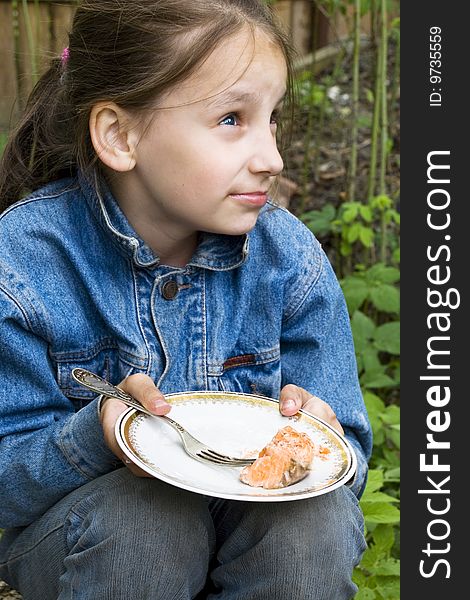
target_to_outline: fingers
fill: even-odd
[[[115,425],[120,416],[128,407],[125,403],[113,398],[106,398],[103,403],[100,414],[100,419],[106,444],[116,456],[135,475],[141,477],[152,477],[147,472],[141,469],[127,458],[122,451],[115,437]],[[142,374],[136,374],[128,377],[117,386],[131,395],[144,405],[149,410],[157,415],[162,415],[168,413],[172,407],[166,401],[162,393],[155,385],[153,381],[149,376]]]
[[[337,418],[335,413],[329,404],[314,396],[313,396],[304,404],[303,409],[326,422],[344,436],[344,431],[342,427]]]
[[[112,398],[107,398],[101,408],[100,417],[105,442],[109,449],[121,460],[123,459],[123,454],[116,440],[114,429],[116,423],[121,414],[128,408],[124,403]]]
[[[171,407],[166,401],[163,394],[155,385],[152,379],[148,376],[144,374],[136,374],[128,377],[119,384],[119,387],[134,397],[146,407],[150,411],[158,415],[166,414],[170,411]]]
[[[281,390],[280,399],[280,412],[285,416],[292,416],[302,408],[302,409],[323,420],[343,435],[344,431],[338,420],[335,413],[329,404],[305,390],[292,384],[288,384]]]
[[[298,386],[291,384],[289,384],[283,387],[280,394],[280,412],[285,416],[291,416],[297,413],[302,408],[304,403],[310,398],[312,397],[310,393]]]
[[[163,394],[155,385],[152,379],[148,376],[144,374],[136,374],[128,377],[118,386],[131,395],[144,405],[150,411],[158,415],[162,415],[168,413],[172,407],[166,401]],[[120,451],[123,464],[136,476],[141,477],[152,477],[151,475],[136,465]]]

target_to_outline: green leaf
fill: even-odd
[[[358,373],[361,373],[363,370],[363,366],[362,355],[356,351],[356,357],[357,369]]]
[[[358,569],[358,566],[354,569],[352,578],[354,582],[358,587],[360,589],[366,588],[367,582],[368,584],[368,579],[365,574],[360,569],[360,564]]]
[[[359,206],[358,203],[352,202],[342,204],[344,209],[341,216],[343,221],[346,223],[351,223],[356,218],[358,214],[358,210]]]
[[[386,323],[376,328],[374,338],[376,349],[396,355],[400,355],[400,323],[397,321]]]
[[[353,314],[363,303],[366,299],[369,291],[367,284],[363,279],[356,276],[350,276],[341,281],[342,288],[348,307],[350,314]]]
[[[380,598],[384,600],[397,600],[400,596],[400,578],[396,576],[384,576],[378,575],[375,577],[377,584],[377,589],[380,594]]]
[[[374,388],[381,388],[392,387],[396,385],[394,380],[385,373],[375,372],[370,372],[366,371],[361,378],[361,384],[369,389]]]
[[[377,395],[369,391],[365,391],[363,395],[365,404],[369,414],[378,414],[382,413],[385,409],[385,405],[382,399]]]
[[[400,444],[401,438],[400,432],[401,431],[392,429],[388,431],[388,436],[389,440],[391,440],[395,447],[398,449],[400,448]]]
[[[373,431],[374,447],[376,448],[380,447],[385,443],[386,439],[385,433],[384,429],[380,420],[378,421],[371,421],[372,433]]]
[[[376,575],[389,576],[393,575],[398,577],[400,574],[400,561],[396,559],[392,558],[387,558],[389,559],[384,559],[379,562],[375,567],[374,571]]]
[[[401,221],[401,218],[400,213],[393,209],[387,209],[384,214],[385,214],[385,220],[387,224],[391,223],[392,221],[396,224],[399,225]]]
[[[366,487],[365,491],[372,492],[378,490],[382,487],[383,483],[384,477],[383,471],[378,469],[369,469]]]
[[[351,225],[347,233],[346,238],[349,243],[352,243],[358,240],[360,233],[362,227],[361,224],[356,222]]]
[[[392,548],[395,541],[395,537],[394,530],[392,526],[383,524],[379,524],[372,533],[372,538],[376,547],[380,553],[384,555],[388,553]]]
[[[399,502],[399,499],[389,495],[383,492],[376,491],[369,493],[365,490],[361,500],[367,502],[375,503],[380,502],[386,502],[395,503]]]
[[[361,500],[360,504],[364,514],[365,521],[371,523],[398,523],[400,520],[400,511],[394,506],[388,503],[384,503],[366,502]]]
[[[351,327],[355,343],[358,342],[363,344],[368,340],[373,339],[376,328],[375,323],[361,311],[356,310],[353,315],[351,321]]]
[[[377,598],[376,594],[373,589],[367,588],[363,588],[358,591],[358,593],[354,596],[354,600],[374,600]]]
[[[301,219],[314,234],[320,236],[324,236],[331,232],[332,228],[332,222],[335,218],[336,214],[335,208],[332,204],[328,203],[319,211],[309,211],[301,215]]]
[[[359,212],[362,218],[368,223],[372,222],[373,218],[373,215],[370,207],[366,205],[361,205],[359,208]]]
[[[384,481],[387,482],[396,482],[400,481],[400,467],[395,467],[397,468],[392,468],[385,471],[384,474]]]
[[[380,285],[372,289],[370,293],[371,301],[378,310],[389,313],[398,313],[400,306],[400,298],[398,289],[388,284],[380,284]]]
[[[373,208],[377,208],[380,210],[384,210],[392,206],[393,205],[393,201],[388,196],[384,195],[378,195],[371,200],[371,207]]]
[[[394,425],[400,425],[400,408],[396,405],[388,405],[382,416],[383,421],[389,425],[393,426]]]
[[[382,263],[377,263],[370,268],[367,273],[367,278],[373,281],[377,281],[383,283],[388,283],[390,284],[399,281],[400,277],[400,271],[396,268],[387,266]]]
[[[398,467],[400,464],[400,458],[399,453],[395,450],[388,448],[385,445],[382,449],[382,450],[385,460],[388,465],[388,467]]]
[[[377,349],[371,345],[366,346],[368,347],[363,348],[362,355],[362,359],[365,371],[379,373],[377,372],[383,373],[384,369],[380,362]]]
[[[385,406],[381,398],[369,391],[365,391],[363,394],[366,407],[374,436],[374,443],[376,446],[380,442],[384,442],[384,434],[383,425],[381,417],[382,414],[385,409]]]
[[[359,239],[364,246],[368,248],[369,248],[373,245],[374,237],[374,232],[372,228],[367,227],[360,225],[359,234]]]
[[[366,569],[373,572],[376,562],[379,560],[380,556],[376,546],[372,545],[366,549],[364,553],[361,561],[361,565]]]

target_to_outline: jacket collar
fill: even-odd
[[[80,172],[78,176],[80,186],[83,194],[92,211],[105,231],[122,252],[131,257],[135,264],[141,267],[152,268],[159,267],[160,259],[146,243],[139,237],[130,224],[102,178],[96,186],[91,179]],[[200,267],[216,271],[224,271],[236,268],[245,262],[248,252],[249,239],[247,234],[233,236],[203,232],[200,236],[200,242],[188,266]]]

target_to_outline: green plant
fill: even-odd
[[[399,260],[398,250],[399,246],[398,236],[399,232],[400,216],[394,206],[392,199],[384,194],[372,198],[365,203],[354,201],[344,202],[337,207],[329,202],[319,210],[311,210],[300,215],[301,220],[321,239],[330,236],[339,254],[339,258],[344,257],[358,257],[361,264],[374,264],[378,255],[382,262],[391,262],[397,264]],[[338,274],[345,277],[352,270],[351,261],[343,261],[339,260],[336,265]]]
[[[386,405],[379,396],[369,391],[364,391],[364,397],[374,435],[374,448],[371,460],[367,486],[360,502],[365,518],[366,537],[368,545],[360,564],[354,571],[353,578],[359,589],[356,600],[397,600],[399,596],[400,555],[399,546],[399,530],[400,512],[398,507],[400,472],[399,460],[400,440],[400,408],[394,404]]]
[[[342,270],[343,274],[340,280],[350,315],[360,382],[374,437],[374,443],[367,486],[360,502],[364,514],[367,548],[360,564],[354,571],[354,579],[359,589],[356,600],[397,600],[399,596],[400,554],[399,550],[400,518],[399,505],[400,459],[400,412],[398,398],[398,389],[400,381],[400,342],[399,245],[398,240],[400,219],[392,199],[385,195],[378,195],[363,203],[355,201],[343,202],[337,208],[330,202],[320,209],[306,212],[300,217],[318,237],[331,240],[339,257],[349,259],[351,263],[336,261],[337,271]],[[375,262],[376,255],[384,256],[387,261]]]
[[[398,543],[398,525],[401,514],[396,506],[399,500],[394,496],[381,491],[386,483],[384,472],[378,469],[369,471],[368,484],[360,502],[365,518],[368,546],[359,565],[354,571],[353,579],[358,586],[359,590],[355,597],[356,600],[397,600],[400,595],[400,561],[395,556]]]
[[[351,316],[351,322],[361,386],[374,436],[374,444],[368,482],[360,503],[364,514],[368,546],[361,562],[354,574],[354,579],[359,587],[358,600],[396,600],[399,596],[399,529],[400,433],[400,410],[396,400],[400,377],[400,372],[399,273],[396,267],[378,263],[367,269],[360,269],[344,278],[341,282]]]
[[[397,399],[400,374],[399,270],[393,266],[378,263],[366,269],[360,266],[341,281],[350,314],[360,382],[374,437],[374,443],[368,482],[360,503],[364,514],[368,546],[360,564],[354,572],[354,579],[360,590],[356,596],[356,600],[397,600],[399,596],[399,532],[400,430],[400,411]]]

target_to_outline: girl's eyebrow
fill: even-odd
[[[260,104],[262,97],[261,93],[245,92],[246,93],[228,90],[217,95],[208,102],[207,107],[212,108],[220,108],[227,105],[238,104]],[[287,93],[284,91],[276,104],[277,105],[282,104]]]
[[[212,107],[216,108],[231,104],[242,103],[249,103],[254,104],[259,103],[261,98],[259,93],[253,93],[249,92],[243,93],[229,90],[217,95],[212,100],[208,102],[208,107]]]

